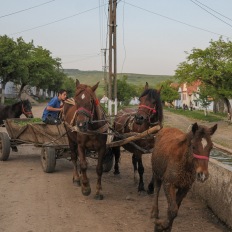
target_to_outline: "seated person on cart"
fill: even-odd
[[[67,96],[67,91],[63,89],[62,89],[58,92],[58,96],[53,97],[49,102],[43,112],[42,119],[44,123],[53,125],[62,123],[59,117],[59,115],[62,110],[62,105],[65,100],[66,100]]]

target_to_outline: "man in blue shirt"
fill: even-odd
[[[47,105],[43,112],[42,119],[46,124],[60,124],[59,114],[62,110],[61,103],[66,100],[67,96],[67,91],[63,89],[62,89],[58,92],[58,96],[53,97]]]

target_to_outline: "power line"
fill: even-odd
[[[9,36],[18,34],[29,31],[43,27],[53,24],[58,22],[63,21],[67,19],[69,19],[76,16],[89,12],[95,10],[99,8],[99,6],[95,7],[84,11],[83,11],[70,16],[62,18],[52,22],[37,26],[32,28],[17,32],[9,34]],[[102,7],[105,5],[101,5],[100,7]]]
[[[195,0],[195,1],[209,9],[214,12],[227,19],[231,21],[232,21],[232,19],[231,19],[228,17],[218,12],[204,4],[197,0]]]
[[[26,11],[36,8],[49,3],[52,2],[56,1],[57,0],[52,0],[47,2],[31,7],[21,10],[14,12],[1,16],[0,17],[1,18],[2,18],[16,14]]]
[[[192,0],[190,0],[190,1],[205,11],[214,17],[226,24],[230,26],[231,28],[232,26],[232,25],[223,20],[212,13],[207,10],[196,2],[195,2]]]
[[[209,30],[195,26],[192,25],[178,20],[168,17],[152,11],[148,10],[138,6],[134,5],[130,3],[128,3],[124,1],[122,1],[126,4],[139,9],[150,13],[156,15],[167,19],[172,21],[177,22],[184,25],[200,30],[210,33],[221,36],[226,37],[232,39],[232,38],[226,35],[223,35]]]

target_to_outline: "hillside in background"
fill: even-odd
[[[76,69],[64,69],[64,73],[66,74],[74,79],[78,79],[80,82],[91,86],[95,85],[98,81],[100,81],[99,86],[97,90],[97,94],[99,95],[103,95],[104,91],[103,92],[104,84],[104,73],[101,71],[83,71]],[[118,78],[123,77],[121,76],[125,75],[129,78],[127,78],[128,83],[133,84],[139,86],[144,86],[147,81],[151,87],[155,88],[157,84],[164,81],[168,79],[172,79],[174,80],[173,76],[163,75],[152,75],[140,74],[124,73],[122,74],[118,74]]]

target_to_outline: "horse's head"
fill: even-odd
[[[93,119],[95,113],[96,115],[96,107],[99,103],[97,98],[95,94],[95,90],[97,89],[99,82],[95,85],[92,87],[82,84],[81,85],[77,79],[76,84],[76,86],[75,101],[77,109],[76,110],[76,120],[78,128],[83,132],[88,130],[88,126],[91,122]]]
[[[135,116],[135,122],[140,125],[144,124],[142,123],[147,123],[151,125],[154,124],[158,123],[162,123],[163,115],[163,110],[161,101],[160,96],[160,90],[150,89],[149,88],[147,81],[145,87],[143,94],[142,92],[142,94],[139,99],[140,101],[139,107],[137,112]]]
[[[213,146],[212,140],[211,139],[211,135],[213,135],[217,128],[217,124],[210,128],[198,125],[197,123],[194,123],[192,127],[193,139],[192,137],[191,143],[194,161],[194,163],[196,174],[196,179],[199,181],[203,182],[207,179],[209,175],[208,168],[208,163],[210,152]]]
[[[22,113],[28,118],[33,118],[32,107],[32,106],[29,100],[28,99],[26,100],[21,100],[22,109]]]

